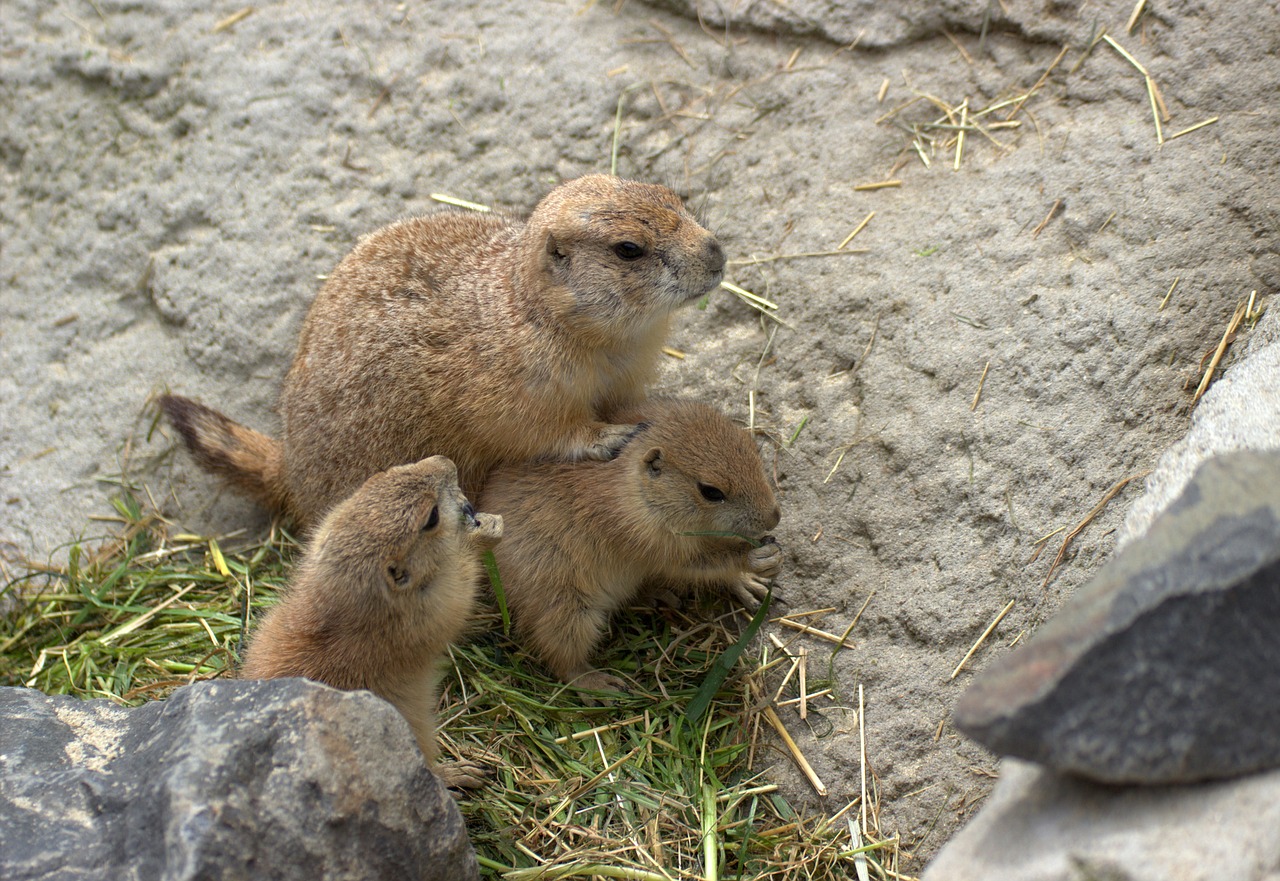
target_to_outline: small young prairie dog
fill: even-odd
[[[465,629],[475,602],[482,552],[495,546],[503,532],[501,517],[476,513],[459,490],[455,465],[446,458],[437,456],[374,475],[321,522],[279,604],[271,609],[252,637],[240,673],[241,679],[304,677],[346,690],[369,689],[392,703],[409,722],[429,767],[436,764],[435,717],[440,661],[447,648]],[[449,786],[476,786],[481,782],[482,767],[464,762],[433,768]]]
[[[589,662],[613,612],[635,597],[643,585],[725,587],[746,600],[762,597],[766,582],[780,572],[781,550],[767,533],[779,523],[780,512],[752,436],[711,406],[688,401],[652,400],[616,414],[621,421],[641,423],[639,430],[615,460],[504,466],[490,475],[480,505],[502,515],[507,534],[495,553],[505,596],[517,633],[557,676],[583,690],[621,690],[621,679],[592,668]]]
[[[308,312],[279,401],[284,433],[277,442],[188,399],[169,396],[160,402],[201,465],[306,526],[374,472],[433,454],[446,455],[457,464],[462,488],[474,497],[493,466],[537,458],[608,459],[624,444],[634,426],[608,422],[601,414],[639,402],[656,369],[673,311],[719,285],[726,260],[721,246],[668,188],[597,174],[562,183],[541,200],[527,220],[505,214],[446,211],[395,223],[364,238],[330,275]]]

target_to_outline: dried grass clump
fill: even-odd
[[[485,876],[519,881],[572,878],[647,879],[801,879],[900,878],[898,840],[879,840],[875,812],[855,802],[831,818],[798,813],[756,767],[774,740],[761,732],[764,715],[794,714],[795,696],[765,680],[792,657],[784,653],[772,665],[750,653],[768,606],[743,627],[740,611],[721,615],[701,606],[693,610],[635,611],[619,620],[602,665],[632,680],[635,690],[605,707],[585,707],[577,695],[545,676],[506,635],[497,611],[482,616],[473,641],[453,649],[442,690],[441,731],[443,752],[487,762],[495,768],[495,781],[460,802]],[[169,534],[165,520],[144,512],[141,494],[127,491],[116,503],[119,521],[98,548],[73,544],[60,565],[19,562],[6,571],[0,599],[11,611],[0,620],[0,683],[135,705],[192,682],[231,674],[252,621],[274,603],[299,546],[279,528],[257,542]],[[836,687],[810,677],[799,703]]]

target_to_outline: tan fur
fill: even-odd
[[[780,569],[781,549],[765,534],[778,524],[780,513],[752,437],[711,406],[690,402],[653,400],[615,414],[621,421],[647,423],[615,460],[504,466],[490,476],[480,504],[504,517],[505,539],[495,551],[505,596],[519,634],[557,676],[584,689],[618,689],[622,681],[591,668],[589,660],[613,612],[633,598],[644,584],[716,586],[758,596]],[[699,486],[721,490],[723,501],[708,501]],[[759,548],[740,538],[695,533],[728,533],[765,542]]]
[[[242,437],[233,431],[183,433],[201,463],[229,462],[220,472],[305,524],[313,522],[373,472],[431,454],[447,455],[457,463],[462,487],[474,496],[494,465],[543,457],[606,459],[624,444],[632,426],[605,422],[601,414],[639,402],[654,372],[673,310],[713,289],[721,281],[725,257],[719,244],[665,188],[595,174],[559,185],[541,201],[527,221],[506,215],[445,212],[395,223],[364,238],[331,274],[308,313],[279,402],[285,428],[279,446],[242,449],[239,455],[219,449],[224,442],[235,448]],[[640,246],[642,256],[627,260],[617,251],[625,242]]]
[[[474,512],[458,487],[456,468],[447,458],[437,456],[374,475],[321,522],[280,603],[267,614],[251,639],[240,673],[246,679],[300,676],[346,690],[369,689],[392,703],[407,719],[429,765],[436,760],[435,719],[439,661],[449,645],[464,631],[474,605],[483,551],[493,547],[502,535],[502,518]],[[475,784],[474,767],[447,766],[436,770],[448,782],[455,785]]]

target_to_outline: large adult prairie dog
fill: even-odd
[[[252,636],[239,676],[248,679],[300,676],[346,690],[369,689],[392,703],[408,721],[429,766],[436,761],[435,715],[440,661],[448,646],[465,631],[475,601],[483,551],[493,547],[502,536],[502,518],[475,512],[458,487],[456,467],[446,458],[437,456],[374,475],[322,520],[281,600],[268,614]],[[466,762],[434,768],[447,784],[465,786],[479,784],[478,767]]]
[[[313,522],[372,473],[435,453],[455,460],[465,492],[476,494],[492,466],[538,458],[607,459],[623,445],[634,426],[606,422],[601,414],[639,402],[655,370],[674,309],[709,292],[723,279],[724,251],[668,188],[592,174],[553,188],[526,221],[510,215],[446,211],[393,224],[364,238],[330,275],[307,315],[279,401],[284,430],[279,444],[187,399],[170,397],[161,402],[202,465],[305,524]]]
[[[615,460],[503,466],[490,475],[480,504],[504,517],[505,538],[495,553],[505,595],[518,634],[560,679],[586,690],[617,690],[623,683],[616,677],[592,668],[589,662],[613,612],[637,595],[642,586],[717,586],[758,597],[781,567],[781,549],[767,534],[779,522],[780,512],[752,437],[711,406],[692,402],[654,400],[618,413],[618,418],[643,425]]]

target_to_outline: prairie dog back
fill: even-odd
[[[446,455],[457,464],[462,489],[475,496],[493,466],[537,458],[611,459],[635,426],[608,421],[604,413],[640,402],[653,376],[674,310],[716,288],[723,276],[725,255],[715,236],[702,227],[670,189],[604,175],[588,175],[553,188],[526,219],[499,213],[480,214],[449,210],[394,223],[363,238],[331,273],[309,310],[278,402],[284,429],[279,441],[240,425],[203,404],[173,395],[160,403],[200,465],[307,529],[373,473],[432,455]]]
[[[653,375],[674,309],[707,293],[723,278],[724,256],[719,244],[666,188],[596,174],[562,184],[541,201],[527,221],[510,216],[442,213],[396,223],[369,236],[334,270],[310,310],[281,397],[285,478],[300,511],[321,511],[373,471],[430,454],[447,455],[457,463],[463,489],[474,494],[492,466],[540,457],[609,459],[624,442],[631,426],[608,423],[600,414],[639,401]]]

